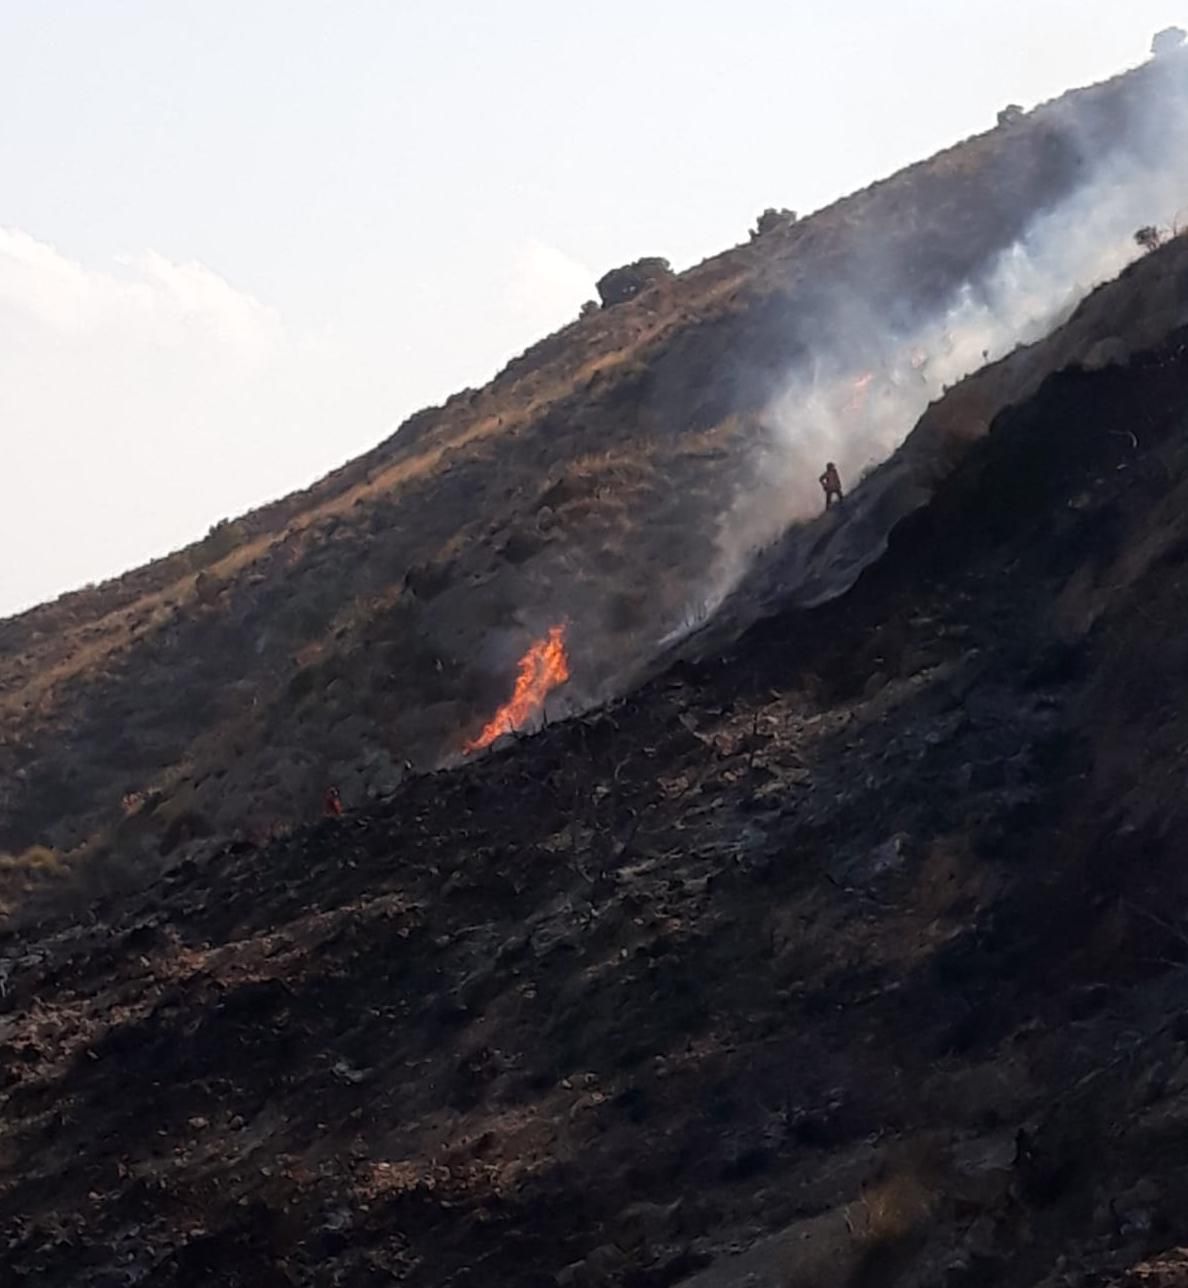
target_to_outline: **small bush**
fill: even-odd
[[[189,560],[191,568],[196,571],[203,569],[223,559],[248,538],[248,532],[242,520],[233,520],[223,519],[211,526],[204,539],[189,549]]]
[[[194,593],[199,603],[207,606],[215,604],[224,588],[225,584],[221,579],[213,575],[206,569],[198,573],[194,581]]]
[[[791,228],[798,220],[797,212],[784,208],[767,208],[762,212],[750,234],[751,241],[778,230]]]
[[[1176,25],[1162,30],[1153,37],[1151,48],[1152,55],[1162,57],[1179,49],[1188,37],[1188,32]]]
[[[67,884],[70,871],[55,850],[43,845],[32,845],[20,854],[0,853],[0,919],[11,919],[16,911],[31,902],[51,897],[56,899],[59,893]]]
[[[1134,235],[1135,242],[1147,252],[1153,251],[1162,245],[1166,239],[1166,235],[1163,230],[1153,225],[1146,225],[1138,229]]]

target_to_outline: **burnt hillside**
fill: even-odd
[[[1188,1232],[1185,817],[1188,328],[1118,364],[1060,371],[997,418],[844,596],[814,608],[783,608],[721,647],[691,656],[627,697],[472,763],[406,781],[386,801],[258,848],[241,842],[181,861],[141,892],[97,904],[84,922],[53,915],[0,937],[4,1147],[0,1176],[0,1267],[12,1285],[547,1285],[720,1286],[1179,1284]]]
[[[974,138],[800,222],[718,256],[628,303],[580,320],[514,361],[489,385],[415,417],[394,437],[309,490],[215,529],[204,542],[115,580],[0,624],[0,852],[47,844],[74,865],[92,859],[155,864],[233,833],[259,838],[314,815],[325,782],[338,782],[352,807],[392,791],[406,774],[449,762],[503,697],[525,644],[563,616],[571,623],[573,675],[565,699],[576,710],[623,691],[654,658],[660,640],[681,622],[717,549],[719,517],[751,482],[767,406],[805,353],[854,374],[876,361],[848,331],[837,299],[857,300],[897,336],[966,287],[1044,212],[1058,207],[1118,156],[1140,159],[1167,146],[1171,117],[1151,124],[1152,94],[1182,100],[1185,59],[1177,54],[1035,110],[1013,124]]]

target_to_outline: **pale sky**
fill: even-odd
[[[542,0],[0,0],[0,615],[120,571],[200,537],[213,522],[305,485],[385,437],[408,413],[486,379],[528,344],[572,318],[605,269],[643,255],[666,255],[679,269],[743,240],[758,211],[773,204],[807,212],[992,124],[1005,103],[1033,104],[1143,61],[1155,30],[1188,21],[1188,0],[718,0],[607,0],[583,5]]]

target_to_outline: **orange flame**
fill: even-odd
[[[869,371],[862,374],[853,381],[851,387],[852,392],[845,405],[844,411],[851,414],[859,411],[865,404],[869,388],[875,377],[875,373]]]
[[[549,692],[569,679],[569,666],[565,646],[565,625],[557,625],[550,629],[547,637],[532,644],[518,664],[518,673],[512,697],[500,707],[478,736],[464,745],[467,753],[483,749],[504,734],[516,730],[540,711]]]

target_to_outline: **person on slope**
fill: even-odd
[[[324,816],[328,818],[341,816],[343,812],[343,806],[338,788],[330,785],[326,790],[323,805]]]
[[[843,501],[844,497],[839,474],[834,463],[828,462],[819,480],[825,495],[825,506],[826,510],[830,509],[835,499],[840,505]]]

